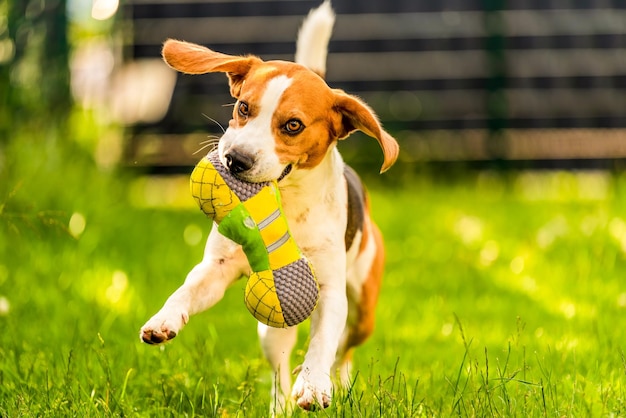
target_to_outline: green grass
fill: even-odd
[[[626,416],[626,177],[618,173],[518,173],[474,172],[441,178],[439,173],[415,174],[405,165],[389,172],[384,182],[372,179],[370,189],[376,218],[386,238],[388,254],[387,272],[379,306],[376,334],[355,354],[354,386],[335,394],[333,406],[311,416],[466,416],[547,417]],[[138,328],[158,309],[202,255],[202,243],[196,243],[199,228],[205,239],[209,224],[188,199],[182,206],[156,207],[139,203],[159,200],[159,195],[145,198],[146,184],[129,173],[106,171],[95,166],[81,141],[68,141],[52,132],[41,135],[17,134],[2,152],[0,167],[0,416],[265,416],[269,409],[270,372],[256,341],[256,324],[242,302],[243,282],[233,287],[217,307],[193,318],[180,336],[161,349],[139,343]],[[307,340],[304,327],[293,364],[302,358]]]

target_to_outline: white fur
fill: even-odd
[[[275,179],[280,176],[285,167],[280,165],[280,162],[275,152],[275,139],[272,134],[271,125],[282,95],[293,81],[288,77],[281,75],[270,80],[259,102],[259,115],[240,128],[229,127],[220,140],[218,146],[219,155],[222,162],[226,166],[225,152],[236,149],[256,157],[254,167],[241,175],[245,180],[253,182],[261,182]]]
[[[312,10],[303,23],[299,31],[297,41],[295,58],[295,62],[304,66],[321,75],[324,75],[326,71],[327,53],[328,46],[335,20],[335,16],[329,0],[325,0],[318,8]]]

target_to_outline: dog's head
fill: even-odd
[[[398,153],[398,143],[382,128],[373,111],[359,99],[342,91],[329,88],[323,79],[307,68],[298,64],[282,61],[264,61],[254,56],[232,56],[216,52],[199,45],[169,39],[163,46],[163,56],[168,65],[181,72],[191,74],[201,74],[213,72],[224,72],[228,76],[231,95],[237,100],[229,126],[219,143],[219,153],[221,161],[234,174],[246,181],[259,182],[284,178],[292,169],[309,169],[318,165],[324,158],[335,141],[346,137],[355,130],[360,130],[378,140],[384,155],[381,172],[386,171],[396,160]]]

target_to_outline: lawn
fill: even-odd
[[[297,411],[296,416],[520,416],[576,417],[626,416],[626,176],[618,172],[519,172],[473,171],[456,174],[419,170],[405,163],[390,171],[380,180],[367,171],[375,217],[385,236],[388,258],[375,335],[356,353],[353,386],[335,394],[333,407],[310,414]],[[139,178],[134,172],[101,168],[92,161],[92,150],[79,139],[72,142],[54,132],[20,133],[0,153],[0,406],[0,416],[266,416],[269,409],[270,371],[257,344],[255,321],[242,304],[243,282],[234,286],[214,309],[194,317],[175,341],[161,348],[141,344],[137,332],[200,259],[209,224],[185,192],[185,180]],[[306,344],[306,327],[302,325],[300,344],[292,362],[301,360]]]

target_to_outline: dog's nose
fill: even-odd
[[[232,174],[236,174],[244,172],[253,167],[254,161],[253,157],[239,152],[235,150],[230,150],[225,154],[226,166]]]

